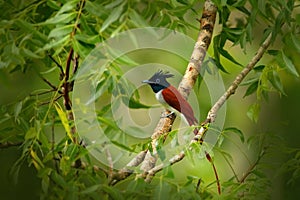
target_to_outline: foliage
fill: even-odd
[[[203,4],[193,0],[150,1],[122,0],[111,1],[61,0],[21,1],[8,0],[0,2],[1,11],[0,16],[0,69],[7,77],[19,72],[26,73],[33,72],[35,76],[40,77],[49,85],[50,89],[42,86],[23,97],[0,107],[0,145],[20,144],[21,155],[12,168],[11,175],[16,181],[23,162],[36,169],[37,175],[41,181],[41,199],[97,199],[104,197],[103,199],[183,199],[219,198],[213,183],[203,182],[199,176],[188,176],[183,184],[176,181],[172,167],[168,167],[149,184],[140,179],[134,180],[130,177],[122,183],[114,186],[109,185],[108,169],[104,166],[97,167],[97,162],[93,161],[84,145],[80,142],[76,132],[71,132],[74,125],[69,117],[70,111],[63,106],[61,89],[64,84],[69,52],[72,48],[80,64],[91,51],[101,42],[125,30],[149,26],[164,27],[189,34],[198,29],[196,18],[200,17]],[[300,15],[294,11],[300,5],[292,0],[251,0],[225,1],[215,0],[214,2],[218,8],[220,31],[215,33],[212,48],[214,53],[210,61],[215,63],[219,70],[231,74],[225,64],[228,61],[240,67],[244,66],[243,62],[229,53],[230,46],[238,46],[247,56],[249,45],[260,44],[271,32],[273,44],[280,44],[277,49],[274,45],[265,56],[269,61],[264,61],[254,68],[250,78],[242,83],[247,87],[244,97],[256,94],[256,100],[246,113],[252,121],[258,122],[263,99],[267,101],[271,92],[286,95],[283,83],[283,70],[296,78],[300,77],[294,63],[300,51],[300,42],[299,35]],[[265,191],[272,185],[264,173],[262,157],[268,142],[257,139],[247,139],[243,132],[234,126],[221,131],[215,154],[221,155],[232,170],[232,177],[228,180],[221,180],[222,190],[221,198],[236,199],[254,199],[259,194],[265,198],[269,198]],[[151,107],[139,101],[140,97],[136,90],[131,98],[127,96],[133,91],[132,85],[121,79],[123,72],[122,65],[133,66],[135,61],[128,57],[124,57],[108,65],[97,85],[97,91],[93,101],[106,95],[111,95],[128,102],[131,109],[147,108]],[[241,143],[260,144],[252,148],[257,150],[257,163],[249,163],[248,177],[241,181],[233,169],[234,158],[227,152],[222,150],[222,142],[233,140],[234,135],[239,136]],[[98,118],[106,134],[110,136],[119,147],[131,152],[137,152],[149,146],[149,141],[138,141],[128,147],[127,140],[122,140],[122,132],[112,119],[111,108],[107,102],[98,113]],[[299,179],[299,150],[292,152],[294,156],[282,167],[293,174],[291,181]],[[111,92],[115,84],[120,84],[124,90]],[[56,78],[51,85],[47,79],[53,77],[53,73]],[[262,36],[257,40],[255,32],[259,30]],[[67,81],[72,82],[74,73]]]

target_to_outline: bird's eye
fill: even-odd
[[[160,83],[160,79],[156,79],[156,83]]]

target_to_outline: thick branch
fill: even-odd
[[[200,20],[200,32],[188,65],[184,76],[178,88],[179,92],[187,99],[195,83],[198,76],[205,57],[206,56],[206,52],[210,44],[212,36],[217,10],[216,6],[212,2],[211,0],[206,0],[204,6],[202,16]],[[130,169],[127,168],[134,166],[135,167],[142,163],[141,170],[145,173],[142,175],[147,181],[151,181],[152,177],[158,172],[163,169],[164,165],[163,164],[155,166],[157,159],[156,147],[158,140],[162,136],[166,138],[168,133],[171,129],[176,116],[173,114],[166,118],[165,117],[161,117],[151,137],[152,141],[151,143],[153,152],[148,151],[143,151],[139,154],[124,168],[118,172],[115,176],[112,185],[124,179],[134,172]],[[183,150],[181,153],[175,156],[169,160],[169,165],[173,165],[181,160],[186,156]],[[199,142],[199,137],[195,136],[195,138],[190,142]],[[161,114],[165,115],[171,112],[167,111]]]
[[[185,99],[187,99],[195,83],[198,76],[205,57],[206,56],[206,52],[210,44],[214,27],[217,10],[216,6],[209,0],[206,0],[204,6],[202,16],[200,20],[200,31],[193,51],[188,65],[185,73],[182,80],[179,85],[178,89]],[[152,136],[152,143],[151,141],[153,152],[148,152],[144,161],[141,168],[145,173],[154,167],[158,157],[156,153],[156,145],[158,144],[157,139],[164,135],[166,138],[168,133],[171,129],[176,116],[174,114],[169,118],[161,118]],[[162,114],[165,115],[166,113]]]

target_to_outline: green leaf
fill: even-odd
[[[44,22],[41,23],[41,25],[52,24],[61,24],[59,23],[65,24],[69,23],[71,21],[76,18],[77,14],[76,12],[71,12],[73,13],[69,13],[56,15],[53,17],[48,19]]]
[[[89,54],[92,49],[93,48],[87,48],[90,46],[86,45],[81,45],[77,40],[73,38],[72,42],[74,49],[74,51],[79,53],[80,56],[84,58]]]
[[[121,5],[114,9],[113,10],[107,19],[104,21],[100,30],[100,32],[102,32],[120,17],[121,13],[122,15],[123,8],[125,4],[124,3],[122,4]]]
[[[44,165],[40,159],[35,151],[31,149],[30,151],[30,155],[32,159],[31,161],[37,170],[42,170],[40,169],[44,168]]]
[[[62,46],[64,46],[64,44],[69,42],[70,36],[71,35],[68,35],[58,40],[53,40],[45,45],[41,50],[38,51],[45,50],[46,50],[53,49],[51,48],[57,47],[61,45]]]
[[[71,33],[74,27],[74,25],[70,24],[72,25],[67,25],[58,27],[54,29],[49,33],[48,38],[57,38],[65,36]]]
[[[23,102],[22,101],[18,102],[15,106],[14,111],[14,115],[15,119],[18,118],[18,117],[21,112],[23,106]]]
[[[242,67],[242,65],[233,58],[228,52],[229,51],[224,50],[226,49],[220,48],[219,47],[219,51],[221,55],[222,55],[229,60],[234,63]]]
[[[49,7],[54,9],[55,10],[59,10],[60,8],[59,3],[57,1],[51,0],[47,0],[47,6],[49,6]]]
[[[101,18],[106,15],[107,15],[108,11],[108,10],[104,8],[105,7],[101,5],[95,1],[96,2],[86,1],[86,3],[84,9],[89,13],[96,16]]]
[[[240,138],[240,139],[243,143],[245,140],[244,134],[243,133],[240,129],[233,127],[227,127],[229,128],[225,128],[223,132],[231,132],[237,134]]]
[[[168,166],[164,168],[163,171],[164,177],[169,178],[175,178],[175,176],[171,166]]]
[[[286,68],[289,72],[297,77],[299,77],[299,75],[291,59],[286,56],[283,51],[281,51],[282,55],[282,58],[284,63],[287,68]]]
[[[256,91],[258,87],[259,81],[255,81],[257,82],[252,83],[247,89],[243,97],[249,96],[250,95]]]
[[[265,65],[259,65],[253,68],[256,72],[261,72],[265,67]]]
[[[25,48],[21,48],[20,51],[21,49],[21,54],[27,57],[31,58],[38,59],[42,58],[42,56],[40,56],[30,50]]]
[[[270,81],[274,88],[278,90],[281,94],[286,95],[286,93],[284,91],[283,86],[281,82],[281,80],[278,74],[274,69],[272,72],[271,70],[268,74],[268,80]]]
[[[111,140],[112,143],[117,146],[120,147],[120,148],[130,152],[134,152],[134,149],[129,148],[128,145],[123,144],[117,141]]]
[[[67,182],[66,182],[62,176],[55,171],[52,171],[51,176],[51,178],[55,183],[63,188],[67,188],[68,186]]]
[[[105,9],[111,9],[117,6],[124,1],[122,0],[115,0],[105,6]]]
[[[101,189],[111,197],[112,198],[107,198],[110,199],[122,200],[124,199],[123,194],[122,192],[122,195],[119,191],[112,187],[107,185],[102,185]]]
[[[130,15],[129,15],[132,20],[132,22],[135,26],[140,27],[148,27],[150,26],[146,20],[134,10],[132,8],[130,11]]]
[[[99,43],[101,42],[100,39],[99,35],[93,35],[79,34],[79,33],[75,35],[75,39],[79,41],[83,42],[87,44],[89,44],[96,45],[94,44]]]
[[[119,127],[118,127],[113,119],[110,119],[106,117],[107,118],[99,116],[96,118],[102,123],[109,126],[114,129],[117,130],[119,130]]]
[[[288,47],[290,49],[295,49],[299,54],[300,50],[300,42],[296,36],[292,33],[290,33],[286,34],[283,38],[283,42],[285,43],[286,47]]]
[[[45,35],[38,31],[36,29],[33,25],[23,20],[19,19],[17,19],[16,21],[15,19],[15,24],[22,29],[31,34],[34,36],[38,37],[38,38],[44,42],[46,42],[48,40],[46,35]]]
[[[153,107],[148,105],[141,103],[142,102],[135,100],[133,97],[129,99],[129,102],[128,107],[134,109],[147,109]]]
[[[249,108],[247,112],[247,116],[254,122],[257,123],[259,117],[260,111],[260,104],[256,103],[254,104],[252,104]]]
[[[166,153],[162,148],[158,148],[157,151],[157,153],[161,161],[164,161],[166,158]]]
[[[97,185],[94,185],[85,189],[86,190],[81,191],[80,194],[89,194],[94,192],[98,190],[101,186],[100,184],[95,184]]]
[[[170,196],[171,188],[169,184],[168,183],[161,180],[159,184],[158,183],[156,187],[155,188],[154,195],[154,199],[157,200],[162,200],[171,199]]]
[[[73,139],[73,135],[72,135],[70,126],[67,118],[67,114],[66,114],[58,103],[54,104],[56,110],[58,114],[63,126],[64,126],[65,132],[66,130],[68,137],[72,140],[70,141],[74,142]]]
[[[279,50],[275,50],[269,49],[271,50],[267,50],[267,52],[268,54],[273,56],[277,56],[280,52]]]
[[[28,140],[33,138],[37,136],[37,133],[35,128],[31,127],[26,133],[25,136],[25,140]]]
[[[64,4],[58,12],[57,15],[59,15],[65,12],[69,11],[73,9],[75,9],[76,6],[79,1],[80,0],[75,0],[71,1],[66,1],[68,2]]]

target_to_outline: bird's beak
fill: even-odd
[[[148,80],[143,80],[142,83],[144,83],[151,84],[152,82]]]

